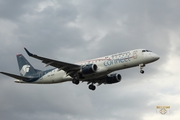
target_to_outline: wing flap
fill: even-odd
[[[105,84],[106,79],[107,75],[102,76],[97,78],[88,79],[84,81],[89,82],[86,84],[94,83],[92,84],[98,83],[98,86],[104,83]]]

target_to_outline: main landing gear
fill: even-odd
[[[80,82],[78,78],[83,78],[79,73],[79,77],[75,76],[74,77],[72,81],[72,83],[78,85]],[[89,88],[89,89],[94,91],[96,88],[96,86],[92,83],[94,82],[88,82],[88,84],[90,84],[88,88]]]
[[[140,73],[143,74],[144,74],[143,66],[144,68],[145,66],[145,64],[141,64],[139,65],[140,67]]]
[[[72,83],[78,85],[80,81],[79,80],[77,75],[76,74],[73,78]]]
[[[89,89],[94,91],[96,88],[96,86],[92,84],[90,84],[89,87]]]
[[[89,87],[89,89],[94,91],[96,88],[97,87],[93,84],[90,84]],[[75,79],[74,80],[73,78],[72,83],[78,85],[79,84],[79,80]]]
[[[79,80],[75,79],[74,80],[73,78],[72,83],[78,85],[79,84]]]

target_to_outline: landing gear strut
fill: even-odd
[[[145,68],[145,64],[141,64],[139,65],[140,67],[140,73],[144,74],[144,70],[142,70],[144,66]]]
[[[90,84],[89,87],[89,89],[94,91],[96,88],[96,86],[92,84]]]

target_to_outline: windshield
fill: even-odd
[[[142,50],[142,52],[151,52],[153,51],[147,50]]]

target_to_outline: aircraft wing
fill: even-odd
[[[29,56],[40,60],[48,66],[48,65],[64,70],[68,75],[73,76],[79,69],[80,71],[81,66],[79,65],[74,64],[60,61],[55,60],[39,56],[31,53],[25,48],[24,48],[27,53]]]
[[[0,72],[0,73],[8,76],[19,80],[27,81],[31,79],[32,78],[29,78],[17,75],[9,73],[4,72]]]
[[[105,84],[106,83],[106,79],[107,75],[106,75],[96,78],[84,80],[88,83],[86,84],[94,83],[98,83],[98,86],[104,83]]]

